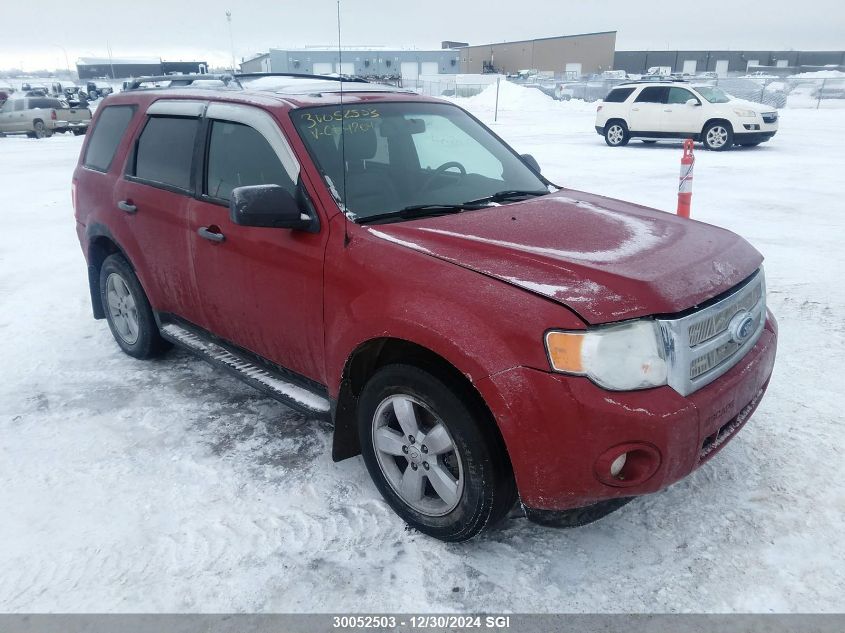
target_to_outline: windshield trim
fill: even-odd
[[[336,183],[333,183],[312,148],[302,134],[293,119],[293,114],[329,107],[340,109],[353,106],[359,102],[347,103],[318,104],[292,109],[287,113],[293,130],[304,147],[307,154],[319,174],[319,186],[323,187],[335,204],[338,212],[346,215],[348,219],[362,226],[358,221],[367,217],[358,215],[348,210],[336,194]],[[409,99],[396,100],[387,98],[382,98],[378,97],[364,101],[368,105],[377,105],[398,103],[448,106],[459,110],[475,122],[502,145],[513,156],[536,176],[548,190],[552,186],[556,191],[563,188],[549,180],[541,172],[536,172],[512,146],[493,130],[472,113],[459,105],[449,101],[433,98]],[[407,221],[414,218],[400,218],[398,209],[395,213],[396,221]],[[477,210],[472,207],[465,210]]]

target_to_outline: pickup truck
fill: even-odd
[[[91,111],[87,108],[72,108],[65,101],[50,97],[26,97],[9,99],[0,108],[0,135],[25,134],[32,138],[45,138],[57,133],[70,131],[75,135],[85,134],[92,118]]]
[[[473,116],[451,103],[382,85],[328,78],[241,75],[227,88],[143,88],[135,84],[100,105],[71,182],[77,234],[87,263],[93,317],[106,320],[118,347],[133,358],[148,359],[179,345],[317,421],[333,423],[332,456],[336,461],[361,455],[376,488],[347,488],[381,496],[408,524],[446,542],[465,540],[504,519],[518,500],[530,520],[572,527],[599,519],[633,498],[663,489],[713,459],[747,422],[767,389],[775,358],[777,327],[767,306],[763,256],[741,237],[718,227],[551,183],[531,156],[519,154]],[[215,395],[220,383],[198,388],[198,406]],[[357,478],[352,467],[338,476]]]

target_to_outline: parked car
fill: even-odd
[[[454,104],[380,85],[282,77],[276,87],[264,76],[261,90],[242,79],[243,89],[134,88],[113,96],[98,109],[73,177],[73,202],[95,318],[106,319],[119,348],[134,358],[152,358],[176,343],[313,418],[334,422],[332,455],[336,461],[361,454],[376,486],[393,509],[415,529],[444,540],[463,541],[505,517],[518,498],[532,520],[574,526],[598,519],[636,496],[666,488],[712,458],[746,423],[766,389],[775,359],[777,328],[766,302],[762,256],[747,241],[723,229],[617,200],[557,187],[541,175],[535,159],[519,155],[479,121]]]
[[[14,94],[15,90],[11,85],[4,81],[0,81],[0,105],[7,100]]]
[[[715,86],[674,81],[670,82],[641,82],[620,85],[611,90],[597,109],[595,128],[611,147],[625,146],[631,138],[640,138],[649,143],[662,139],[692,138],[702,142],[707,149],[718,151],[730,149],[734,145],[755,146],[772,138],[778,130],[778,112],[759,104],[735,99]]]
[[[85,134],[91,119],[91,111],[87,108],[71,108],[66,102],[50,97],[27,97],[9,99],[0,109],[0,133],[5,135],[24,134],[33,138],[43,138],[51,136],[57,132],[72,132],[76,135]]]
[[[91,100],[95,100],[113,93],[114,91],[112,85],[102,81],[89,81],[86,85],[86,90]]]

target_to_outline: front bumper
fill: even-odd
[[[777,326],[770,312],[757,344],[742,359],[720,378],[686,397],[667,386],[642,391],[614,392],[602,389],[585,378],[562,375],[521,367],[499,373],[478,382],[477,386],[499,424],[510,456],[522,502],[529,508],[540,510],[562,510],[586,506],[608,499],[646,494],[660,490],[683,478],[717,453],[745,423],[756,408],[769,382],[776,354]],[[607,455],[620,447],[631,447],[653,461],[655,468],[644,480],[616,481],[606,473]]]
[[[760,143],[768,141],[776,134],[777,130],[772,131],[764,131],[736,132],[734,136],[734,143]]]

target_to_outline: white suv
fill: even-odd
[[[621,84],[613,88],[598,106],[595,130],[606,139],[607,144],[614,147],[626,145],[631,138],[640,138],[648,144],[660,139],[691,138],[701,141],[708,149],[719,151],[730,149],[733,145],[754,146],[773,138],[778,128],[778,113],[769,106],[736,99],[715,86],[690,84],[682,81],[665,81]]]

